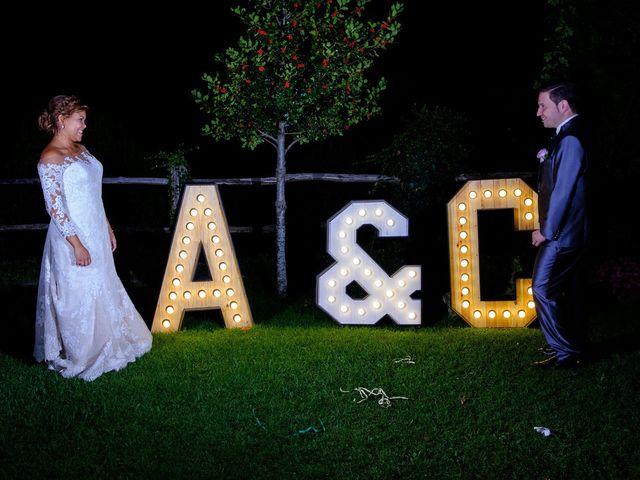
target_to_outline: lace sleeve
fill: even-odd
[[[51,163],[45,164],[39,163],[38,170],[47,210],[61,234],[66,237],[78,234],[79,230],[69,215],[65,197],[62,176],[67,165],[63,164],[55,164]]]

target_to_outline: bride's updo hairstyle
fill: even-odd
[[[74,113],[80,111],[87,111],[88,107],[81,102],[77,97],[66,95],[57,95],[50,100],[46,109],[39,114],[38,121],[38,125],[40,129],[54,135],[58,132],[60,126],[57,121],[59,116],[69,117]]]

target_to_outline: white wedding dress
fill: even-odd
[[[50,369],[56,370],[65,377],[79,377],[90,382],[107,371],[118,370],[150,350],[152,342],[151,333],[129,298],[116,272],[109,238],[108,225],[102,201],[102,164],[86,150],[75,157],[66,157],[63,164],[39,163],[38,168],[47,209],[51,217],[45,244],[39,281],[36,318],[36,334],[34,354],[37,361],[45,360]],[[92,257],[89,266],[77,266],[73,248],[65,237],[76,234]]]

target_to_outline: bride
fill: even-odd
[[[47,107],[38,118],[39,127],[54,136],[43,151],[37,168],[40,178],[47,210],[51,218],[44,249],[39,281],[36,316],[36,334],[34,354],[37,361],[46,361],[49,368],[57,371],[65,377],[77,377],[90,381],[109,371],[118,370],[150,350],[153,337],[129,298],[116,272],[112,253],[116,247],[116,239],[106,217],[101,195],[103,165],[80,143],[85,129],[87,108],[76,97],[60,95],[51,99]]]

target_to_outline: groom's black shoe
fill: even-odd
[[[532,365],[539,368],[546,369],[550,368],[554,368],[556,363],[557,363],[557,356],[554,354],[549,356],[543,360],[533,362]]]
[[[577,356],[571,356],[560,359],[555,355],[553,355],[543,360],[534,362],[533,365],[539,368],[546,369],[557,369],[576,368],[582,366],[582,359]]]
[[[548,356],[555,355],[555,350],[549,347],[541,347],[537,349],[540,352],[544,355]]]

